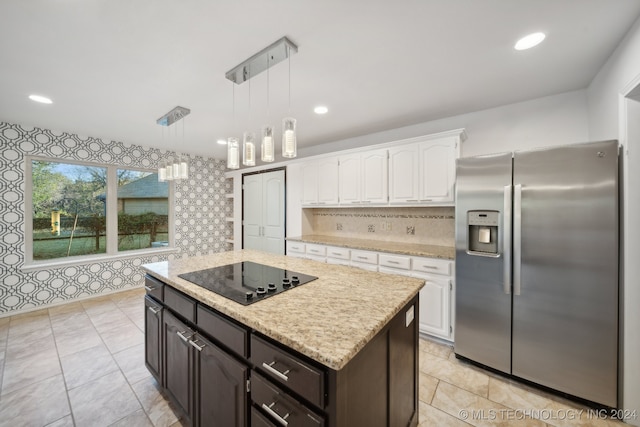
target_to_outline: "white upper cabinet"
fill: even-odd
[[[419,144],[409,144],[397,147],[393,147],[389,149],[389,199],[390,203],[417,203],[419,200],[420,165],[419,150]]]
[[[456,160],[459,156],[460,150],[461,135],[456,135],[393,147],[389,149],[389,200],[391,204],[450,204],[454,203],[455,174]]]
[[[341,205],[384,204],[388,203],[388,174],[387,149],[381,149],[347,155],[339,157],[339,199]]]
[[[443,138],[445,139],[425,142],[420,144],[420,161],[422,166],[420,169],[420,200],[426,202],[433,202],[437,203],[450,202],[454,202],[454,193],[456,174],[456,160],[459,156],[459,149],[458,138]]]
[[[338,157],[328,157],[305,163],[302,168],[302,197],[301,201],[303,206],[321,206],[325,205],[329,206],[338,204]]]

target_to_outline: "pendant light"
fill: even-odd
[[[188,171],[189,167],[187,157],[182,157],[180,154],[175,159],[169,158],[160,162],[157,173],[159,182],[186,179],[188,178]],[[183,120],[182,125],[182,144],[184,147],[185,139],[185,122],[184,118],[190,113],[190,109],[178,106],[156,120],[156,123],[162,126],[168,127],[180,120]],[[178,139],[177,127],[175,128],[176,142]],[[164,127],[162,133],[164,140]],[[168,133],[170,138],[170,130]]]
[[[245,131],[243,135],[243,166],[255,166],[255,136],[254,132],[249,131]],[[251,82],[249,82],[249,87],[248,91],[249,95],[249,106],[248,110],[249,122],[251,118]]]
[[[289,86],[288,90],[289,114],[291,105],[290,70],[290,54],[297,52],[298,47],[285,36],[278,40],[230,70],[224,75],[227,79],[238,85],[250,79],[263,71],[267,70],[267,122],[270,121],[269,113],[270,91],[269,71],[271,66],[283,61],[289,58]],[[283,157],[292,158],[297,156],[296,127],[296,120],[290,116],[283,120],[282,150]],[[275,130],[271,124],[267,124],[262,128],[259,136],[260,140],[261,160],[265,162],[271,162],[275,160]],[[242,153],[243,157],[242,164],[246,166],[255,166],[256,135],[252,132],[248,131],[243,133]],[[231,169],[237,169],[239,162],[238,156],[239,152],[237,138],[234,147],[231,137],[228,142],[227,159],[227,166]],[[251,107],[250,82],[249,84],[249,111]]]
[[[268,124],[262,128],[261,137],[261,160],[264,162],[273,162],[275,158],[274,151],[274,142],[273,127]],[[270,82],[269,77],[270,59],[270,53],[267,56],[267,123],[270,120],[269,115],[269,96]]]
[[[286,158],[295,158],[297,155],[296,126],[296,120],[291,117],[283,118],[282,125],[282,155]],[[288,100],[289,114],[291,109],[291,81],[290,62],[291,58],[289,53],[288,58],[289,71],[288,88]],[[289,49],[288,45],[286,49]]]

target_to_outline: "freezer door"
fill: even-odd
[[[456,225],[456,286],[455,353],[495,369],[510,373],[511,308],[510,263],[510,234],[511,230],[510,217],[512,173],[512,153],[459,159],[457,164],[455,217]],[[488,223],[494,224],[497,215],[497,235],[498,241],[497,254],[489,251],[483,254],[475,249],[484,245],[470,245],[470,238],[486,241],[492,234],[488,232],[480,232],[468,223],[478,223],[478,211],[487,212]]]
[[[578,145],[514,154],[514,273],[512,367],[513,375],[595,402],[613,407],[617,407],[618,310],[618,144],[614,141]]]

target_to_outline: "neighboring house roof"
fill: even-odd
[[[158,182],[158,178],[156,173],[154,173],[124,185],[118,188],[117,195],[117,199],[140,199],[145,198],[149,199],[154,198],[168,198],[169,194],[169,189],[166,182]]]

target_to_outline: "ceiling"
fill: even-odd
[[[272,123],[279,133],[282,117],[290,115],[297,119],[299,149],[347,138],[587,87],[640,13],[639,0],[269,0],[1,0],[0,5],[0,120],[118,141],[225,159],[227,150],[215,141]],[[265,72],[238,86],[225,79],[225,72],[285,35],[300,48],[289,60],[270,67],[268,86]],[[526,52],[512,49],[516,39],[536,30],[548,33],[544,43]],[[168,129],[155,121],[177,105],[191,109],[191,114]],[[55,101],[50,105],[37,104],[26,98],[32,93],[46,95]],[[312,113],[315,105],[326,105],[330,111],[323,117]]]

